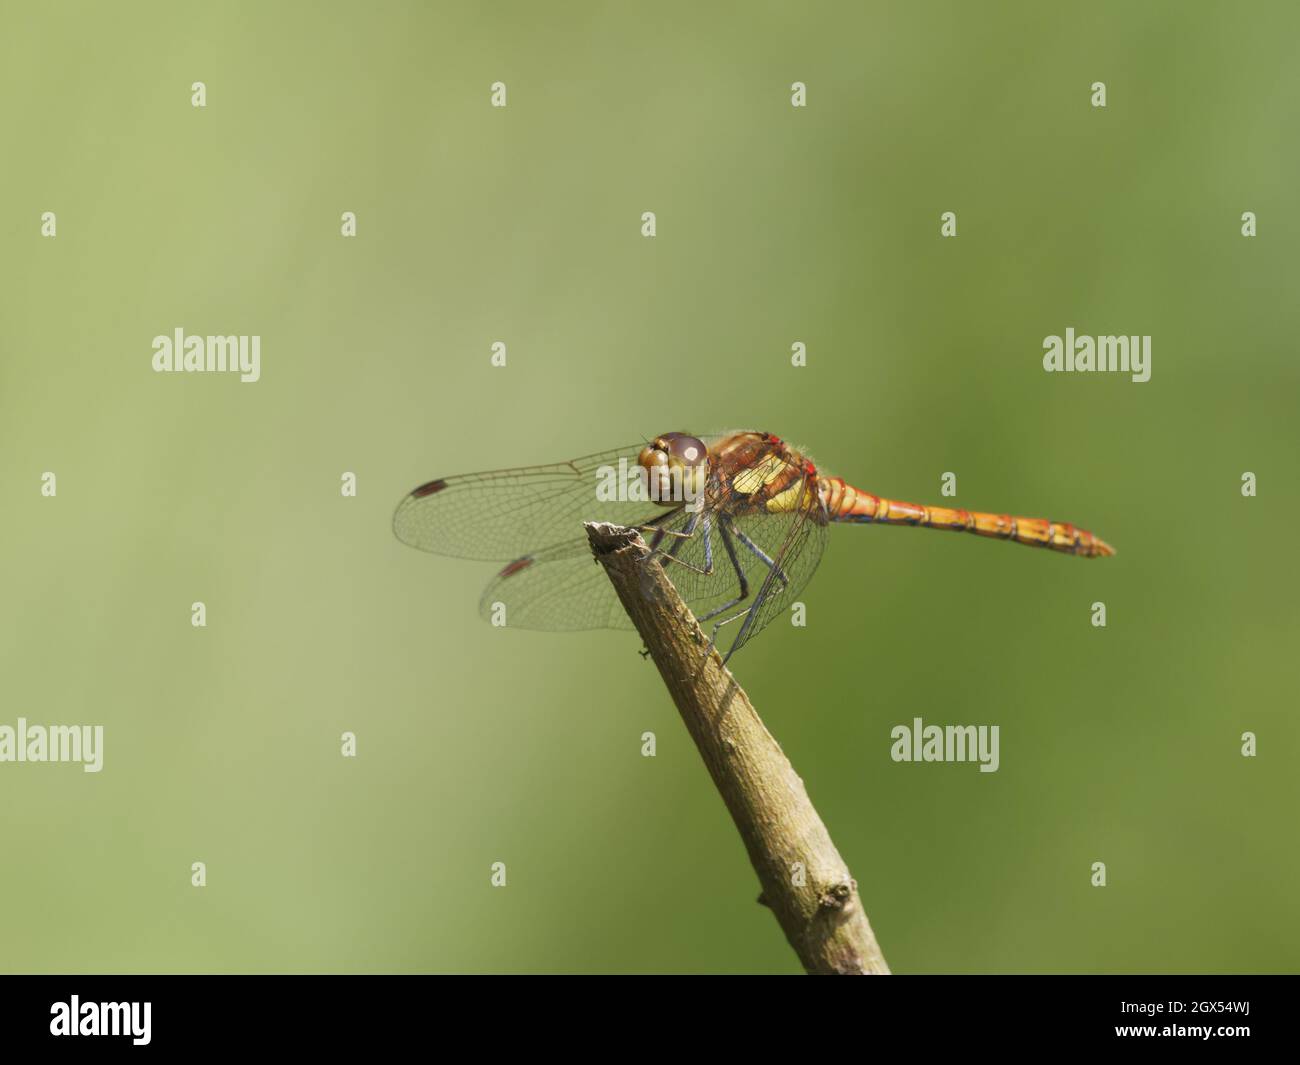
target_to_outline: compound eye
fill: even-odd
[[[683,434],[674,434],[672,438],[667,440],[670,457],[680,463],[687,466],[697,466],[703,464],[707,457],[707,448],[699,439]]]

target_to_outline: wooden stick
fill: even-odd
[[[655,663],[741,835],[763,890],[759,900],[771,908],[797,955],[809,974],[885,974],[890,973],[858,896],[857,886],[807,795],[804,784],[715,650],[706,652],[708,640],[658,563],[644,563],[649,551],[637,532],[604,522],[586,524],[593,552],[605,569]]]

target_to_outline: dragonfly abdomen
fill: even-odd
[[[834,521],[909,525],[971,532],[977,535],[1009,540],[1085,557],[1101,557],[1115,554],[1114,549],[1088,531],[1063,522],[1034,518],[922,505],[883,498],[859,490],[838,478],[821,478],[821,489],[830,519]]]

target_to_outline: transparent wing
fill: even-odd
[[[623,498],[606,498],[622,470],[637,471],[636,458],[644,443],[597,453],[567,462],[460,475],[431,481],[413,490],[399,504],[393,516],[393,531],[400,541],[423,550],[448,556],[493,561],[513,560],[535,550],[566,543],[579,554],[590,552],[581,536],[583,521],[609,521],[627,525],[645,521],[659,509],[652,503]]]
[[[586,536],[512,562],[496,575],[483,592],[480,602],[480,613],[484,619],[506,627],[558,631],[571,631],[605,628],[633,628],[603,567],[593,556]]]
[[[517,558],[504,567],[485,588],[480,601],[480,614],[487,620],[510,627],[562,631],[633,627],[606,573],[593,556],[588,539],[584,535]],[[659,508],[653,515],[632,511],[648,520],[634,523],[648,542],[682,531],[687,523],[683,508],[672,509]]]
[[[811,578],[824,551],[827,527],[818,507],[774,514],[763,511],[738,513],[728,505],[735,500],[720,493],[698,513],[685,507],[657,515],[654,527],[642,529],[643,538],[653,551],[647,565],[661,566],[710,636],[716,631],[719,645],[732,654],[789,607]],[[555,630],[631,627],[604,570],[592,557],[585,536],[518,558],[502,569],[485,590],[479,608],[484,617],[510,627]],[[804,491],[816,491],[810,480]]]
[[[784,614],[805,588],[815,572],[825,550],[828,526],[818,502],[812,501],[808,507],[791,514],[769,517],[761,514],[739,519],[735,525],[752,540],[775,565],[764,562],[752,574],[761,581],[745,615],[737,616],[734,611],[721,614],[713,623],[721,625],[715,637],[719,647],[727,648],[726,656],[732,655],[774,620]],[[809,479],[805,491],[816,494],[815,486]]]

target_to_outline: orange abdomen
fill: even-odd
[[[831,521],[911,525],[970,532],[980,535],[1045,547],[1057,551],[1089,557],[1111,556],[1115,553],[1112,547],[1089,532],[1067,523],[1042,519],[921,505],[882,498],[857,489],[838,478],[822,477],[819,484]]]

